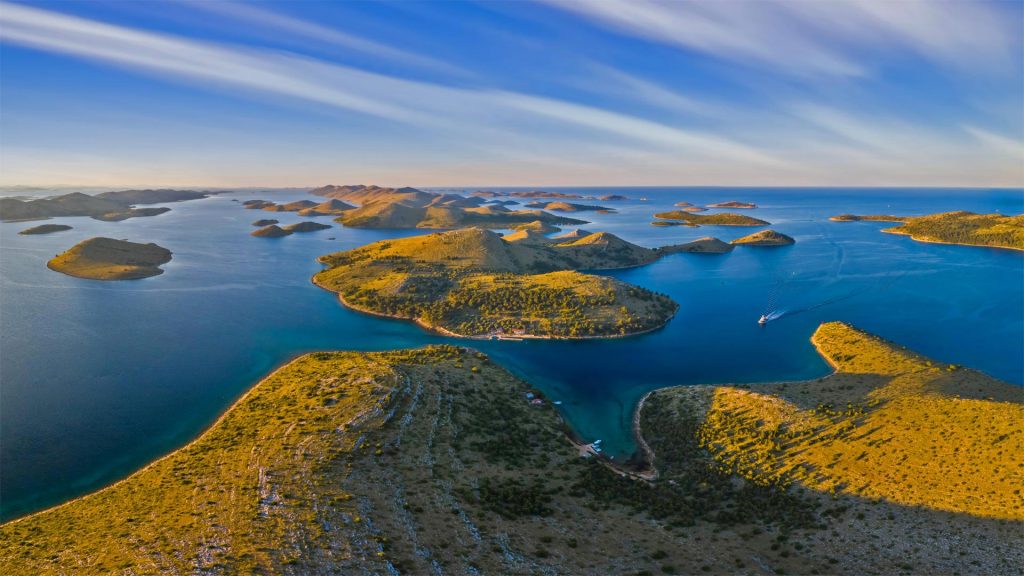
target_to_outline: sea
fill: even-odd
[[[382,239],[428,233],[422,230],[365,230],[344,228],[325,217],[314,218],[333,228],[276,239],[250,237],[254,219],[275,218],[286,224],[304,220],[295,214],[243,209],[241,201],[258,198],[282,202],[316,198],[301,190],[242,189],[196,201],[169,204],[170,213],[109,223],[85,218],[56,218],[48,222],[73,225],[73,231],[22,237],[16,232],[38,223],[0,223],[0,519],[11,519],[95,490],[129,474],[197,436],[253,384],[295,355],[318,350],[386,350],[447,343],[476,347],[553,400],[578,436],[587,441],[601,440],[606,455],[622,461],[636,450],[630,427],[636,402],[648,391],[666,386],[806,380],[825,376],[831,371],[808,340],[820,322],[844,321],[936,359],[969,367],[1017,385],[1024,385],[1024,252],[926,243],[880,231],[893,225],[877,222],[831,222],[827,218],[841,213],[915,215],[956,210],[1010,214],[1024,213],[1024,189],[932,189],[617,187],[547,189],[586,196],[625,195],[626,201],[582,201],[616,208],[615,214],[577,213],[589,231],[606,231],[650,248],[711,235],[728,241],[760,228],[651,226],[652,216],[682,201],[700,205],[732,200],[757,203],[756,210],[732,210],[770,221],[771,228],[795,238],[795,245],[778,248],[741,247],[726,255],[674,254],[648,266],[603,273],[671,296],[681,308],[664,329],[632,338],[580,341],[479,341],[443,338],[406,321],[372,317],[346,309],[335,296],[310,284],[320,255],[354,248]],[[46,261],[79,241],[96,236],[158,243],[174,252],[161,276],[136,281],[102,282],[73,278],[47,269]],[[763,313],[773,318],[764,326],[756,322]]]

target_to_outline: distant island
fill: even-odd
[[[611,194],[609,195],[603,195],[598,197],[598,200],[605,201],[625,201],[630,199],[627,196],[615,194]]]
[[[868,216],[857,216],[848,214],[832,217],[830,220],[844,222],[866,220],[872,221],[901,222],[900,226],[884,229],[883,232],[906,235],[920,242],[951,244],[1020,250],[1024,250],[1024,215],[1010,216],[999,214],[978,214],[966,211],[956,211],[915,217],[911,216],[901,217],[884,215]]]
[[[681,226],[692,227],[699,227],[697,224],[689,222],[682,221],[664,220],[657,220],[650,223],[652,226],[663,227]]]
[[[667,297],[609,278],[579,273],[578,269],[596,270],[638,266],[658,259],[657,251],[633,245],[605,232],[551,243],[504,240],[494,232],[473,228],[408,238],[381,241],[353,250],[327,255],[319,259],[327,268],[313,277],[317,285],[339,294],[341,301],[352,308],[379,315],[412,320],[425,327],[457,337],[574,338],[623,336],[653,330],[665,324],[674,314],[678,306]],[[532,237],[525,231],[519,232],[521,241]]]
[[[685,222],[690,224],[703,225],[734,226],[760,226],[769,225],[769,222],[748,216],[739,214],[729,213],[721,213],[705,215],[691,213],[685,210],[656,213],[655,218]]]
[[[276,238],[287,236],[296,233],[304,233],[327,229],[331,228],[331,225],[308,221],[298,223],[289,225],[282,227],[272,224],[251,232],[250,235],[257,237]]]
[[[710,204],[706,207],[711,208],[722,208],[745,209],[753,209],[758,208],[756,204],[752,203],[736,201],[727,201],[725,202]]]
[[[795,240],[791,237],[773,230],[766,230],[748,235],[732,241],[732,245],[755,246],[782,246],[795,244]]]
[[[46,234],[63,231],[72,230],[72,226],[57,224],[42,224],[19,231],[18,235],[37,235]]]
[[[135,217],[153,216],[167,212],[170,208],[153,208],[133,209],[134,205],[145,204],[179,202],[204,198],[213,193],[185,190],[127,190],[97,194],[93,196],[75,192],[54,197],[31,200],[21,200],[13,198],[0,198],[0,220],[9,221],[40,220],[55,217],[72,217],[87,216],[98,220],[117,221]]]
[[[302,216],[340,215],[349,210],[352,210],[356,207],[336,199],[332,199],[319,203],[308,200],[303,200],[282,204],[259,199],[243,201],[242,206],[248,209],[258,209],[273,212],[295,212]]]
[[[279,223],[279,221],[275,219],[260,219],[253,222],[252,223],[253,226],[264,227]]]
[[[696,240],[683,244],[661,248],[660,251],[666,254],[679,252],[692,253],[721,254],[731,252],[734,248],[733,244],[727,243],[715,237],[703,237]]]
[[[81,242],[50,260],[47,265],[50,269],[75,277],[98,280],[122,280],[139,279],[158,275],[165,272],[158,267],[171,260],[172,252],[153,243],[144,244],[102,237],[95,237]]]
[[[592,205],[577,204],[558,201],[550,202],[535,201],[525,204],[526,208],[540,209],[553,211],[566,212],[593,211],[601,211],[608,212],[613,210],[602,206]]]
[[[499,204],[488,203],[483,196],[465,196],[427,192],[413,188],[389,188],[359,185],[337,186],[332,185],[312,190],[312,194],[359,204],[358,208],[347,211],[334,220],[348,227],[392,229],[425,228],[430,229],[452,229],[472,226],[490,228],[510,228],[518,224],[540,221],[554,226],[586,224],[586,221],[556,215],[540,210],[511,210]]]
[[[334,573],[430,574],[437,565],[454,574],[634,573],[651,574],[750,573],[1007,574],[1024,560],[1019,541],[1022,435],[1020,389],[972,371],[930,360],[843,324],[828,323],[811,340],[838,372],[810,382],[668,388],[647,394],[635,412],[634,426],[642,452],[629,464],[609,460],[568,432],[552,401],[483,354],[449,345],[388,352],[315,352],[298,357],[260,381],[198,438],[119,482],[82,498],[0,526],[0,571],[6,575],[148,573],[305,574]],[[910,538],[904,546],[886,546],[894,537]]]

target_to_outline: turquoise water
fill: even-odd
[[[1022,190],[683,189],[562,189],[585,194],[621,194],[649,201],[615,202],[619,214],[581,216],[596,221],[588,229],[610,231],[639,244],[656,247],[712,234],[728,241],[752,230],[737,228],[650,227],[651,215],[683,200],[699,204],[735,199],[757,202],[760,208],[748,212],[798,240],[795,246],[775,249],[741,248],[722,256],[676,254],[643,268],[614,272],[615,277],[671,295],[682,308],[664,330],[635,338],[584,342],[473,342],[436,337],[411,324],[352,313],[309,282],[319,255],[417,231],[375,231],[338,228],[280,239],[252,239],[250,221],[265,217],[298,222],[296,215],[244,210],[233,199],[295,200],[306,195],[295,192],[245,192],[175,205],[167,215],[108,223],[82,218],[53,219],[74,226],[73,231],[43,236],[17,236],[27,223],[0,223],[0,518],[10,518],[95,489],[121,477],[192,438],[260,377],[298,353],[323,349],[391,349],[448,341],[476,346],[562,403],[563,414],[584,439],[602,439],[607,452],[623,459],[635,448],[628,432],[632,408],[643,392],[669,385],[808,379],[829,373],[807,340],[820,321],[843,320],[944,361],[970,366],[1019,385],[1024,381],[1024,254],[991,249],[926,244],[879,232],[885,223],[831,223],[826,217],[843,212],[916,214],[959,209],[1024,213]],[[163,275],[141,281],[102,283],[72,278],[47,270],[46,260],[82,239],[98,235],[159,243],[175,252]],[[763,328],[755,320],[769,309],[784,313]]]

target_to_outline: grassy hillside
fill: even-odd
[[[1019,546],[1020,524],[865,500],[841,492],[832,497],[779,482],[751,482],[733,474],[708,450],[703,412],[679,401],[679,391],[653,394],[645,403],[639,425],[659,467],[653,480],[638,479],[595,459],[566,438],[564,425],[548,399],[535,406],[526,396],[529,386],[474,351],[444,346],[408,351],[367,353],[321,352],[302,356],[259,383],[197,440],[109,488],[48,511],[0,526],[0,573],[14,576],[48,574],[480,574],[695,574],[700,573],[801,574],[1015,573],[1024,565],[1024,553]],[[916,360],[870,361],[862,369],[901,371]]]
[[[724,468],[758,484],[796,484],[827,494],[841,494],[980,517],[1024,521],[1024,429],[1020,425],[1024,420],[1021,389],[964,368],[940,364],[841,323],[822,324],[812,339],[822,355],[836,368],[836,374],[817,381],[739,387],[703,387],[662,391],[655,394],[683,410],[702,413],[701,442]]]
[[[707,214],[709,215],[696,214],[686,210],[676,210],[667,212],[657,213],[654,216],[661,219],[685,222],[690,224],[701,225],[736,226],[760,226],[769,225],[769,222],[741,214],[727,213]]]
[[[1024,250],[1024,215],[1008,216],[997,214],[976,214],[969,212],[959,211],[905,219],[902,225],[885,230],[886,232],[909,235],[915,240],[927,242],[937,242]]]
[[[657,258],[657,253],[603,233],[549,244],[524,240],[508,242],[495,233],[478,229],[466,229],[451,232],[378,242],[358,249],[324,256],[320,260],[329,267],[313,278],[319,286],[338,293],[345,304],[370,313],[415,320],[425,326],[463,336],[482,336],[508,333],[523,336],[571,338],[626,335],[658,328],[673,316],[677,307],[669,298],[613,279],[578,273],[576,269],[604,269],[645,264]]]
[[[50,260],[46,265],[51,269],[74,277],[99,280],[123,280],[144,278],[158,275],[164,272],[159,266],[170,261],[172,256],[170,251],[153,243],[143,244],[101,237],[96,237],[81,242]]]

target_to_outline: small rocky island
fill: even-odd
[[[171,260],[172,252],[154,243],[144,244],[102,237],[96,237],[81,242],[50,260],[46,265],[52,270],[80,278],[99,280],[124,280],[145,278],[162,274],[164,271],[159,267]]]
[[[275,219],[260,219],[253,222],[252,221],[252,225],[258,227],[264,227],[280,223]]]
[[[665,254],[678,253],[689,253],[720,254],[730,252],[734,249],[733,245],[714,237],[703,237],[687,243],[666,247],[659,249],[661,253]]]
[[[736,201],[727,201],[708,205],[709,208],[721,208],[744,209],[753,209],[758,208],[756,204],[752,203]]]
[[[548,202],[538,201],[525,204],[526,208],[546,210],[558,212],[578,212],[585,211],[612,212],[613,210],[602,206],[594,205],[577,204],[559,201]]]
[[[705,215],[691,213],[688,209],[657,213],[653,216],[660,219],[682,222],[699,225],[736,226],[762,226],[769,225],[769,222],[748,216],[744,215],[725,212],[721,213]]]
[[[281,227],[275,224],[269,225],[254,231],[250,235],[255,237],[276,238],[287,236],[296,233],[303,233],[316,231],[331,228],[331,225],[307,221]]]
[[[48,234],[62,231],[71,230],[71,226],[59,224],[45,224],[41,225],[35,226],[19,231],[18,235],[37,235]]]
[[[764,230],[732,241],[732,245],[754,246],[767,247],[793,245],[795,241],[792,237],[772,230]]]

